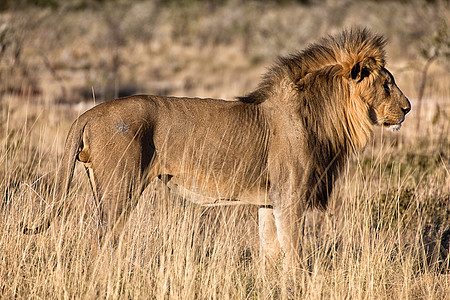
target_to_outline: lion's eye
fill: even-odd
[[[390,90],[388,82],[385,82],[383,86],[385,90],[385,91],[389,96],[390,94]]]

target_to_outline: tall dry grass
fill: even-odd
[[[140,27],[129,19],[147,20],[145,4],[139,2],[119,27],[152,40],[147,43],[133,37],[125,42],[97,40],[105,33],[103,23],[90,26],[98,15],[90,10],[49,17],[48,11],[33,11],[34,20],[25,11],[21,22],[30,23],[26,29],[17,29],[13,36],[24,42],[22,60],[8,72],[8,60],[0,60],[1,82],[0,125],[0,298],[39,299],[65,298],[154,299],[305,299],[446,299],[450,293],[450,92],[447,73],[436,65],[431,68],[420,130],[416,131],[415,104],[416,71],[404,65],[415,60],[409,54],[390,66],[401,89],[412,98],[412,111],[400,133],[393,134],[378,128],[372,143],[348,165],[337,184],[327,211],[309,211],[305,213],[300,244],[302,249],[298,273],[294,280],[285,279],[279,260],[274,267],[263,272],[258,255],[257,207],[247,206],[205,208],[184,201],[164,191],[160,183],[155,182],[146,190],[132,214],[117,248],[106,246],[100,251],[96,247],[98,219],[84,170],[77,168],[69,198],[75,206],[66,219],[60,218],[46,232],[36,235],[22,235],[19,223],[37,221],[53,201],[56,168],[68,128],[77,115],[92,105],[91,85],[97,92],[99,83],[110,80],[106,74],[113,72],[111,45],[119,49],[121,66],[115,71],[129,82],[148,81],[146,91],[177,94],[230,97],[255,87],[258,76],[276,53],[289,51],[315,37],[353,23],[349,16],[354,16],[385,32],[394,31],[394,45],[406,45],[409,40],[402,35],[406,29],[395,22],[408,24],[419,11],[413,6],[405,19],[393,18],[389,30],[385,29],[382,13],[380,19],[365,16],[372,11],[401,11],[406,4],[389,3],[387,8],[368,1],[363,11],[352,1],[349,13],[339,20],[327,19],[328,25],[318,21],[340,8],[336,2],[329,8],[287,6],[262,8],[253,3],[237,11],[232,7],[216,10],[207,18],[198,7],[179,11],[172,7],[158,12],[160,17],[152,20],[153,27]],[[61,100],[62,94],[73,100],[81,85],[90,91],[89,103],[76,105]],[[260,14],[244,23],[243,15],[256,9]],[[195,16],[180,24],[170,22],[184,16]],[[36,38],[47,32],[45,45],[40,45]],[[46,66],[40,65],[42,54],[49,59]],[[41,95],[35,96],[30,88],[36,85]],[[66,27],[67,31],[56,29],[56,24]],[[391,46],[392,53],[403,51]],[[249,31],[241,29],[250,24]]]
[[[107,246],[98,253],[96,248],[98,219],[83,171],[79,167],[68,199],[76,205],[66,220],[60,219],[44,233],[32,236],[22,234],[19,225],[22,221],[31,222],[39,218],[53,199],[53,189],[58,178],[54,178],[57,154],[73,113],[66,117],[59,111],[44,109],[31,103],[17,104],[17,98],[3,101],[0,148],[1,170],[0,189],[2,197],[0,231],[0,294],[2,298],[140,298],[203,299],[282,298],[287,295],[296,298],[403,298],[445,299],[450,292],[449,260],[450,230],[449,118],[434,116],[435,121],[427,123],[419,133],[413,132],[414,124],[408,125],[409,117],[401,132],[395,135],[379,129],[372,144],[348,166],[337,186],[331,205],[326,212],[312,211],[305,215],[301,244],[302,249],[298,275],[293,282],[286,283],[280,261],[271,269],[263,273],[258,256],[257,209],[250,206],[203,208],[166,193],[157,182],[147,189],[129,220],[117,250]]]

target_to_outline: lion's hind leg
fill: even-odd
[[[114,246],[117,246],[123,229],[131,212],[137,204],[138,199],[145,188],[148,179],[146,175],[147,169],[147,160],[142,160],[142,146],[136,141],[129,142],[125,149],[112,149],[108,152],[104,151],[92,155],[92,165],[87,168],[87,172],[96,203],[97,207],[99,234],[99,244],[103,244],[110,240]],[[121,153],[120,157],[110,154],[112,153]]]

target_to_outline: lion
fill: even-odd
[[[137,95],[99,104],[78,117],[70,128],[66,141],[59,173],[61,179],[56,193],[58,201],[41,224],[33,228],[24,227],[24,232],[37,233],[49,227],[52,220],[69,205],[66,200],[77,159],[84,164],[100,216],[102,233],[110,232],[119,233],[146,186],[154,179],[159,178],[175,191],[202,205],[250,204],[259,206],[259,218],[260,249],[262,257],[273,259],[281,252],[287,265],[295,265],[300,251],[298,240],[300,217],[307,207],[325,208],[337,177],[350,156],[364,149],[377,125],[396,130],[400,128],[412,105],[395,83],[393,75],[385,68],[385,38],[364,28],[344,30],[336,36],[328,36],[310,45],[304,50],[290,56],[280,58],[267,72],[259,85],[253,92],[233,100],[167,97],[148,95]]]

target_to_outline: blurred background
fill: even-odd
[[[25,97],[31,101],[61,104],[89,103],[137,93],[232,98],[248,92],[255,88],[261,76],[277,56],[289,54],[302,49],[308,44],[327,34],[334,34],[352,26],[365,26],[388,37],[388,68],[392,71],[400,87],[413,102],[413,113],[417,112],[417,101],[432,101],[436,105],[445,105],[450,95],[449,52],[449,0],[396,0],[392,1],[334,0],[281,0],[259,1],[231,0],[171,0],[167,1],[111,0],[1,0],[0,8],[0,97]]]

